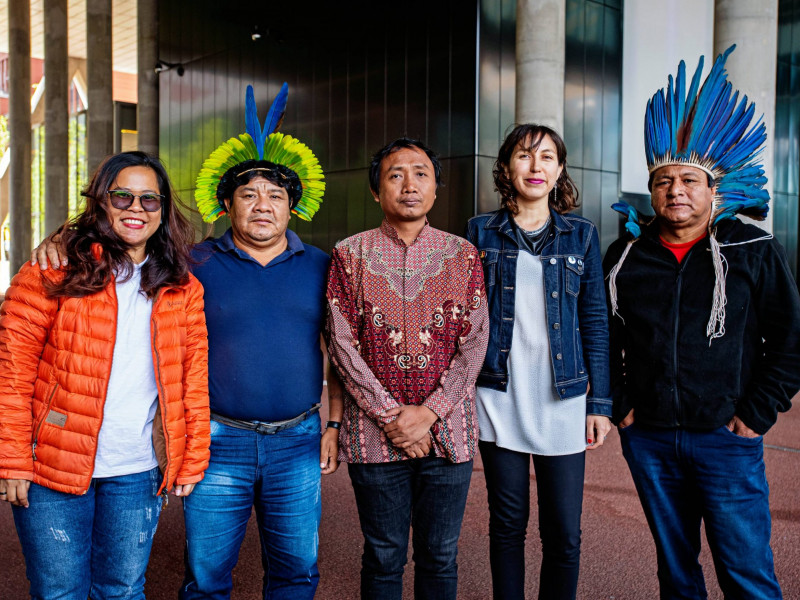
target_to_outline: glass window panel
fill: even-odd
[[[778,5],[778,59],[781,60],[791,61],[793,45],[792,34],[794,23],[791,17],[793,11],[795,0],[779,0]]]
[[[586,5],[585,30],[585,50],[584,63],[585,67],[583,149],[583,168],[602,169],[603,74],[603,7],[587,1]]]
[[[788,99],[789,113],[787,127],[788,141],[785,162],[787,172],[785,192],[796,195],[800,192],[800,65],[792,65],[790,69],[790,95]]]
[[[789,147],[792,142],[792,136],[789,125],[792,108],[791,85],[791,67],[787,62],[779,61],[777,65],[776,106],[774,134],[773,140],[775,156],[773,188],[777,191],[788,191],[788,166]]]
[[[607,7],[604,11],[603,73],[603,113],[602,136],[602,168],[606,171],[620,171],[621,137],[621,88],[622,50],[621,11]]]
[[[602,251],[604,253],[608,246],[619,237],[619,220],[616,213],[611,207],[618,199],[620,186],[618,173],[608,172],[603,172],[601,183],[601,198],[600,217],[599,221],[594,221],[598,227]]]
[[[570,164],[583,167],[584,92],[584,24],[585,2],[581,0],[567,0],[566,11],[565,67],[564,114],[564,129],[563,136],[568,152]]]

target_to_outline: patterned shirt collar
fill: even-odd
[[[427,238],[432,230],[426,216],[425,220],[425,224],[417,237],[412,244],[408,245],[402,240],[397,231],[389,222],[386,218],[384,218],[379,228],[382,233],[395,244],[405,247],[408,246],[412,246],[418,242]]]

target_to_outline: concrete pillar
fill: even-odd
[[[11,274],[16,273],[30,256],[32,239],[31,216],[31,83],[30,4],[29,0],[17,0],[8,3],[9,48],[9,131],[10,139],[9,196],[10,230],[11,234],[10,263]]]
[[[138,36],[137,40],[138,52],[137,68],[138,72],[138,96],[137,113],[138,149],[157,156],[159,149],[159,104],[158,75],[155,71],[155,66],[158,59],[158,17],[157,0],[138,0],[137,7]]]
[[[762,156],[765,171],[769,181],[767,187],[771,195],[774,158],[773,154],[776,95],[778,0],[715,0],[714,51],[715,57],[735,42],[737,48],[729,57],[726,66],[732,85],[756,104],[756,117],[763,113],[767,134],[766,148]],[[763,226],[772,231],[772,212]]]
[[[517,0],[516,33],[516,103],[515,118],[517,123],[533,122],[550,126],[563,135],[564,104],[565,39],[566,0]]]
[[[86,0],[87,42],[87,153],[89,174],[93,173],[106,156],[113,153],[113,107],[112,84],[112,34],[111,23],[112,13],[111,0]]]
[[[45,0],[44,7],[46,17],[44,21],[45,39],[45,93],[44,97],[45,105],[45,231],[49,233],[64,223],[68,216],[68,95],[69,87],[67,15],[67,0]]]

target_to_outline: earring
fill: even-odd
[[[553,204],[555,205],[557,201],[557,184],[553,189]]]

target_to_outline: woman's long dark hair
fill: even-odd
[[[517,192],[505,171],[510,165],[511,158],[518,144],[528,144],[528,150],[537,150],[544,136],[549,136],[555,145],[557,152],[558,164],[563,167],[555,186],[549,195],[548,200],[549,206],[558,213],[563,214],[579,207],[579,193],[573,181],[568,173],[566,160],[567,152],[563,139],[551,128],[543,125],[533,124],[525,124],[516,126],[506,138],[500,149],[493,170],[494,181],[496,189],[501,194],[501,205],[514,215],[518,214],[519,208],[516,199]]]
[[[145,167],[151,169],[157,177],[160,193],[164,198],[161,211],[161,222],[155,233],[147,240],[145,251],[148,258],[141,271],[141,289],[151,300],[162,287],[184,285],[189,279],[190,250],[194,240],[194,230],[184,215],[177,209],[175,197],[165,169],[158,159],[142,152],[132,151],[111,156],[100,165],[82,194],[86,199],[85,210],[65,225],[61,232],[61,241],[68,259],[64,277],[60,282],[46,284],[48,295],[55,297],[84,297],[104,289],[110,283],[113,274],[122,282],[133,274],[133,262],[128,254],[129,246],[113,230],[108,208],[107,192],[123,169],[131,167]],[[101,247],[100,253],[92,249],[97,245]]]

